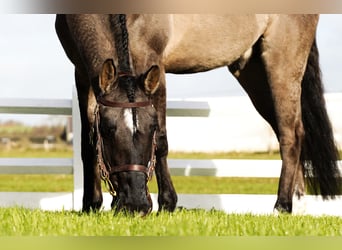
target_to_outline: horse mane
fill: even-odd
[[[115,46],[117,53],[119,65],[118,64],[119,70],[119,71],[127,73],[131,73],[132,71],[130,63],[129,42],[128,29],[127,31],[126,20],[126,15],[124,14],[118,14],[116,15],[112,15],[111,18],[111,22],[113,31]]]
[[[125,89],[129,102],[135,102],[135,91],[137,87],[136,83],[135,78],[132,74],[132,70],[130,61],[129,44],[129,36],[126,23],[126,14],[117,14],[111,16],[111,26],[113,30],[114,41],[118,59],[119,77],[119,86]],[[132,114],[134,127],[137,128],[137,122],[136,109],[132,107]],[[124,74],[121,77],[120,74]]]

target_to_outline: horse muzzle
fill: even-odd
[[[118,193],[117,197],[113,198],[112,208],[114,209],[115,213],[116,214],[121,212],[131,214],[137,214],[141,216],[145,216],[152,212],[153,205],[151,197],[149,192],[147,191],[145,196],[134,197],[123,195],[119,193]]]

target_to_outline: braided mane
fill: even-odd
[[[119,78],[119,86],[125,89],[129,102],[135,102],[135,91],[137,87],[135,80],[135,78],[132,74],[132,69],[130,64],[129,41],[129,37],[126,22],[126,14],[118,14],[116,15],[112,15],[111,20],[112,27],[113,31],[115,46],[117,53],[118,58]],[[136,108],[132,108],[133,125],[136,130],[137,126],[137,119],[136,112],[137,114]],[[120,72],[124,74],[123,76],[120,76]]]
[[[126,25],[126,15],[124,14],[120,14],[116,15],[112,15],[111,21],[112,23],[112,27],[114,32],[114,36],[115,46],[117,53],[119,65],[119,71],[132,73],[130,62],[129,43],[128,31]]]

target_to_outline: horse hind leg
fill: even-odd
[[[229,69],[237,79],[249,96],[256,109],[259,113],[271,126],[280,142],[280,147],[282,156],[291,155],[291,157],[285,157],[285,162],[283,162],[283,168],[279,184],[278,199],[275,208],[280,211],[292,212],[292,196],[294,191],[298,197],[302,197],[304,193],[304,177],[301,164],[298,159],[301,146],[301,139],[303,135],[303,131],[299,113],[294,119],[291,125],[287,125],[288,129],[284,129],[284,126],[280,126],[278,122],[284,118],[279,119],[277,114],[280,108],[275,104],[273,96],[274,91],[269,81],[269,77],[266,71],[265,64],[261,57],[260,46],[262,41],[258,41],[253,47],[253,52],[246,62],[242,63],[238,61],[229,67]],[[288,114],[292,117],[290,105],[283,112]],[[292,138],[289,143],[283,138]],[[288,166],[296,166],[294,167],[286,167]],[[286,103],[282,101],[280,103]]]
[[[301,152],[304,139],[304,129],[302,120],[301,99],[301,84],[305,69],[307,54],[310,51],[309,42],[301,44],[296,41],[291,40],[286,44],[293,46],[292,50],[287,53],[281,52],[282,48],[278,48],[273,43],[273,47],[269,45],[267,53],[262,54],[265,63],[270,87],[274,102],[274,108],[277,120],[278,130],[278,136],[282,161],[282,166],[278,190],[278,197],[275,205],[275,209],[280,212],[292,212],[293,196],[295,194],[299,197],[304,196],[304,182],[303,167],[301,161]],[[307,51],[302,48],[308,48]]]
[[[264,66],[263,62],[260,57],[260,41],[259,41],[238,60],[232,64],[228,66],[229,71],[233,74],[248,95],[254,106],[258,112],[270,125],[278,137],[278,128],[276,120],[274,106],[271,92]]]

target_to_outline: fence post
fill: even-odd
[[[73,199],[73,210],[82,210],[83,185],[83,169],[81,155],[81,128],[80,113],[79,109],[77,93],[76,88],[73,88],[72,101],[72,117],[73,139],[73,178],[74,182]]]

